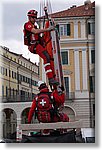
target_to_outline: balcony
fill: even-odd
[[[4,103],[8,103],[21,102],[31,102],[33,98],[31,96],[27,97],[29,96],[18,95],[16,96],[6,96],[0,97],[0,102]]]
[[[34,96],[34,93],[31,97],[31,95],[29,96],[21,95],[17,95],[5,96],[1,96],[0,98],[0,102],[4,103],[8,103],[19,102],[31,102],[33,100]],[[66,102],[71,101],[73,101],[75,98],[75,93],[73,92],[68,92],[70,93],[66,93],[66,99],[65,97]]]

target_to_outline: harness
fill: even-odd
[[[28,46],[35,45],[34,47],[35,47],[40,43],[39,38],[39,34],[38,36],[38,40],[34,39],[35,40],[31,40],[31,35],[32,37],[33,33],[27,30],[25,26],[26,26],[27,23],[25,23],[24,28],[24,44]],[[36,29],[36,26],[35,27]]]
[[[42,36],[38,35],[38,40],[34,39],[36,40],[31,40],[31,36],[33,33],[27,30],[25,27],[27,23],[25,23],[24,28],[23,32],[24,30],[24,45],[25,45],[29,46],[34,45],[34,47],[35,49],[37,45],[40,44],[44,47],[50,42],[52,38],[50,37],[47,42],[46,40],[45,42],[44,36],[40,37]],[[33,27],[37,29],[37,27],[35,26]]]

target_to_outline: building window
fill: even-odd
[[[2,75],[2,67],[0,65],[0,72]]]
[[[16,62],[16,58],[14,58],[15,63]]]
[[[88,25],[88,34],[94,35],[95,33],[95,23],[93,22],[89,22]]]
[[[24,80],[21,79],[23,79],[22,75],[18,74],[18,79],[20,82]]]
[[[9,89],[9,94],[11,97],[11,86]]]
[[[23,76],[23,82],[25,82],[25,76]]]
[[[59,31],[61,36],[70,36],[70,24],[64,24],[59,26]]]
[[[69,77],[64,77],[65,85],[66,91],[66,95],[69,95]]]
[[[93,104],[93,116],[95,116],[95,104]]]
[[[0,66],[0,73],[3,75],[7,76],[7,69],[3,67]]]
[[[2,96],[4,96],[4,86],[2,84]]]
[[[14,72],[14,78],[17,79],[17,74],[18,73]]]
[[[91,50],[91,63],[94,64],[95,64],[95,50]]]
[[[13,70],[12,72],[12,79],[13,77]]]
[[[12,77],[13,79],[17,79],[17,75],[15,71],[14,73],[12,70]],[[9,73],[9,75],[10,75],[10,74]]]
[[[91,93],[95,92],[95,77],[94,76],[90,76],[90,91]]]
[[[15,93],[14,87],[12,91],[13,91],[13,95],[14,97]]]
[[[5,68],[1,67],[1,74],[4,75],[4,69]]]
[[[6,96],[8,96],[8,87],[6,85]]]
[[[11,77],[11,70],[9,70],[9,77]]]
[[[14,72],[12,70],[12,78],[14,78]]]
[[[6,77],[7,75],[7,68],[6,70]]]
[[[61,52],[62,60],[62,64],[64,65],[68,65],[68,52],[66,50],[65,52]]]
[[[58,29],[58,34],[60,34],[59,31],[59,24],[57,24],[56,27],[57,31]]]
[[[27,84],[27,77],[25,77],[25,80]]]

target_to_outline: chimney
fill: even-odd
[[[76,8],[76,5],[73,5],[69,8],[71,9],[72,8]]]
[[[91,1],[90,0],[86,0],[85,2],[84,0],[84,5],[92,4],[91,3]]]
[[[84,3],[85,7],[85,10],[88,10],[90,8],[89,4],[90,6],[91,2],[90,0],[86,0]]]

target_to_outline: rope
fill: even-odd
[[[52,13],[52,9],[51,2],[50,0],[40,0],[40,17],[43,16],[44,16],[44,10],[43,10],[45,6],[46,6],[48,10],[48,14],[51,14]]]

